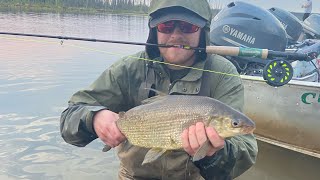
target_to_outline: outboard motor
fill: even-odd
[[[303,25],[304,30],[307,35],[307,38],[312,39],[320,39],[320,15],[318,14],[313,14],[308,17],[308,18],[304,20]]]
[[[278,51],[285,51],[287,44],[287,35],[283,26],[279,20],[267,10],[261,8],[257,6],[241,1],[236,1],[230,3],[219,12],[214,18],[212,22],[210,36],[210,41],[212,45],[229,46],[247,47],[267,49]],[[259,58],[237,57],[225,57],[228,59],[236,66],[239,73],[241,74],[257,76],[262,76],[263,69],[268,62],[268,60],[263,60]]]
[[[217,14],[213,19],[210,36],[211,36],[211,43],[219,45],[224,45],[246,47],[250,47],[271,49],[279,51],[284,51],[287,45],[286,32],[283,26],[279,20],[268,11],[264,9],[254,5],[241,1],[236,1],[230,3]]]
[[[303,27],[301,21],[294,15],[288,11],[279,8],[274,7],[269,9],[269,11],[281,22],[284,27],[285,31],[286,30],[288,41],[289,44],[294,44],[298,42],[300,37],[303,32]]]

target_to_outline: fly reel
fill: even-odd
[[[263,73],[263,77],[269,85],[276,87],[282,86],[286,84],[292,79],[293,75],[293,69],[291,65],[288,61],[282,60],[273,60],[269,62],[268,62],[264,68]]]

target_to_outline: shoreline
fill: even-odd
[[[115,14],[130,15],[134,15],[147,16],[147,12],[131,10],[121,9],[103,9],[74,7],[65,7],[57,6],[59,7],[54,6],[54,7],[49,6],[35,5],[28,5],[30,4],[25,5],[21,4],[12,4],[0,3],[0,12],[11,12],[40,13],[46,13],[71,14]]]
[[[129,9],[131,10],[125,9],[108,9],[110,8],[102,9],[93,8],[77,7],[72,7],[50,6],[45,6],[38,4],[31,5],[29,4],[24,4],[0,3],[0,12],[14,12],[35,13],[47,13],[68,14],[114,14],[129,15],[148,16],[147,10],[143,11],[144,10],[139,10]],[[303,16],[304,12],[294,12],[288,11],[297,17],[298,17],[301,21]],[[213,17],[222,9],[212,9]],[[320,14],[318,13],[311,13],[314,14]]]

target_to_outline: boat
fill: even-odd
[[[254,120],[257,128],[254,133],[257,139],[259,151],[257,158],[256,164],[235,180],[254,180],[258,179],[293,180],[299,180],[303,179],[314,180],[318,180],[320,176],[320,172],[318,169],[320,163],[320,83],[316,82],[311,82],[292,80],[286,85],[279,87],[273,87],[266,84],[262,77],[246,76],[241,76],[245,87],[245,100],[244,113]]]
[[[262,141],[302,153],[319,158],[320,158],[320,133],[319,129],[320,125],[320,83],[316,82],[311,82],[291,80],[288,84],[281,87],[274,87],[267,85],[262,77],[246,76],[241,76],[243,80],[245,88],[245,100],[244,113],[255,121],[257,128],[255,131],[257,138]]]
[[[304,39],[301,41],[301,34],[305,33],[303,23],[291,13],[279,8],[272,8],[267,10],[249,3],[240,1],[236,1],[230,3],[217,14],[213,20],[210,33],[211,39],[211,44],[221,46],[226,46],[230,45],[243,47],[256,48],[266,48],[275,51],[309,54],[316,53],[308,60],[303,60],[279,58],[262,59],[259,57],[238,57],[226,56],[236,67],[243,80],[245,89],[245,104],[244,113],[253,119],[257,125],[255,132],[259,140],[307,154],[315,157],[320,158],[320,133],[317,129],[320,125],[320,39]],[[308,25],[318,30],[318,25],[312,25],[320,20],[320,16],[314,15],[310,18]],[[249,24],[259,26],[262,28],[248,28]],[[252,43],[247,41],[249,37],[256,40]],[[267,37],[265,41],[260,40]],[[279,82],[272,80],[276,78]]]
[[[311,52],[318,53],[312,60],[304,61],[296,61],[296,59],[278,59],[277,63],[286,62],[286,67],[292,66],[290,70],[284,72],[291,74],[291,80],[277,87],[271,85],[280,85],[265,81],[269,79],[266,73],[274,62],[270,59],[224,56],[235,65],[243,80],[245,95],[244,113],[256,122],[256,129],[254,133],[257,139],[259,151],[256,162],[252,167],[241,176],[235,179],[240,180],[254,180],[258,179],[283,180],[299,180],[303,179],[314,180],[320,179],[320,146],[320,55],[320,47],[318,22],[320,16],[313,16],[303,23],[287,11],[277,8],[266,9],[241,1],[235,1],[230,3],[219,12],[213,19],[211,30],[211,44],[221,46],[231,46],[268,49],[285,52],[295,52],[307,54]],[[247,41],[248,37],[255,42]]]

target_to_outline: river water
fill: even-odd
[[[100,152],[104,144],[99,140],[94,141],[87,146],[81,148],[70,145],[64,142],[59,133],[59,121],[60,113],[66,108],[68,100],[72,94],[80,89],[88,86],[108,67],[118,59],[126,55],[132,54],[144,48],[140,46],[86,42],[66,40],[62,41],[51,39],[0,35],[0,179],[56,179],[89,179],[93,180],[108,179],[117,179],[117,171],[119,164],[115,151],[106,153]],[[0,13],[0,31],[42,34],[128,41],[145,42],[148,34],[147,24],[149,20],[144,16],[122,15],[76,15],[54,14],[18,13]],[[268,144],[259,141],[259,154],[257,164],[239,179],[261,179],[268,180],[279,179],[284,180],[319,179],[320,175],[320,160],[315,158]]]
[[[84,42],[66,40],[62,42],[59,40],[40,38],[9,36],[0,36],[0,161],[0,179],[116,179],[117,175],[118,162],[115,152],[105,153],[100,152],[103,145],[101,141],[97,140],[82,149],[65,143],[59,133],[59,115],[67,105],[67,101],[73,93],[80,89],[88,86],[109,66],[116,60],[126,55],[131,54],[143,49],[141,46],[119,45],[115,44]],[[145,42],[148,34],[147,23],[147,17],[143,16],[113,15],[78,15],[17,13],[0,13],[0,32],[16,32],[68,36],[116,40]]]

